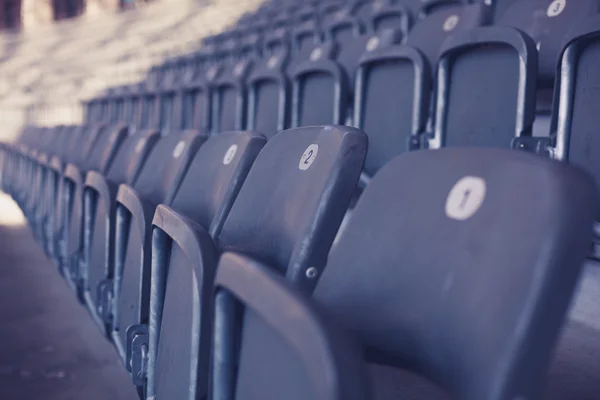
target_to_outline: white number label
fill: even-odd
[[[182,140],[176,145],[173,151],[173,155],[172,153],[173,158],[179,158],[183,152],[185,148],[186,144],[185,141]]]
[[[459,21],[459,16],[457,15],[450,15],[445,21],[443,26],[443,30],[447,32],[451,31],[455,29]]]
[[[471,176],[466,176],[458,181],[454,186],[450,192],[447,199],[445,209],[446,214],[449,218],[461,221],[471,218],[480,208],[485,198],[486,190],[486,182],[482,178]]]
[[[274,69],[276,66],[278,62],[278,58],[277,56],[273,56],[269,58],[267,65],[269,69]]]
[[[235,143],[229,147],[224,156],[223,160],[223,164],[225,165],[229,165],[235,157],[238,147]]]
[[[367,51],[373,51],[377,49],[379,45],[379,38],[377,36],[371,37],[367,43]]]
[[[134,150],[135,153],[140,153],[142,150],[146,141],[144,138],[143,138],[138,141]]]
[[[307,170],[312,165],[316,158],[318,153],[318,148],[319,148],[317,144],[311,144],[303,153],[299,163],[299,169],[302,170]]]
[[[310,56],[310,60],[314,62],[320,59],[322,55],[322,49],[320,48],[315,48],[312,52]]]
[[[566,7],[566,0],[554,0],[549,6],[547,10],[547,16],[550,17],[555,17],[559,15],[563,12]]]

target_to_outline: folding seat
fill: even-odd
[[[68,164],[64,170],[61,197],[56,219],[58,224],[55,228],[55,240],[50,242],[51,248],[57,249],[58,254],[56,256],[61,272],[78,296],[81,301],[84,301],[79,284],[79,269],[81,254],[83,227],[83,193],[86,176],[89,171],[95,171],[104,175],[111,166],[120,147],[126,139],[129,133],[128,127],[124,125],[113,127],[108,127],[102,130],[94,141],[87,158],[75,163]]]
[[[57,211],[62,209],[61,199],[63,180],[67,165],[74,163],[78,164],[83,162],[87,159],[98,136],[106,127],[102,124],[95,124],[91,126],[84,125],[71,128],[70,140],[63,146],[65,150],[56,154],[49,158],[40,183],[40,198],[34,218],[36,235],[49,256],[53,258],[55,231]]]
[[[323,42],[323,35],[319,23],[313,19],[295,27],[292,31],[291,56],[292,60],[291,63],[298,64],[309,59],[312,52],[315,48]]]
[[[309,60],[291,67],[289,74],[292,80],[292,98],[291,127],[328,124],[349,124],[347,117],[351,116],[354,80],[355,73],[361,56],[371,46],[381,46],[388,45],[396,41],[394,34],[368,35],[362,34],[362,27],[354,17],[343,17],[329,27],[329,35],[330,39],[314,49]],[[384,35],[390,39],[383,40]]]
[[[543,379],[575,288],[588,247],[597,206],[597,193],[591,178],[579,169],[539,157],[509,150],[456,148],[405,154],[397,157],[381,169],[363,193],[340,240],[330,253],[327,264],[314,292],[316,304],[353,335],[362,346],[365,360],[371,364],[377,398],[432,398],[423,393],[438,388],[453,398],[466,400],[527,399],[541,398]],[[237,317],[238,330],[216,332],[215,342],[233,353],[237,333],[242,346],[247,341],[274,340],[255,318]],[[236,272],[227,278],[263,276],[272,265],[254,256],[226,255],[223,263],[234,263]],[[214,378],[232,382],[227,375],[230,354],[224,352],[213,354],[213,359],[223,358]],[[406,371],[428,380],[432,384],[409,388],[414,380]],[[521,196],[512,195],[516,187]]]
[[[169,205],[162,205],[157,209],[185,216],[202,227],[213,236],[220,232],[226,217],[254,160],[266,142],[266,138],[256,132],[225,132],[209,138],[196,153],[175,195]],[[126,362],[132,375],[134,383],[141,388],[145,385],[140,375],[141,359],[140,346],[143,342],[147,347],[148,315],[146,314],[133,321],[135,325],[128,327],[128,336]],[[128,286],[133,287],[139,285],[151,289],[147,281],[151,277],[141,269],[138,276],[141,281],[124,283],[123,290]],[[163,247],[152,249],[152,259],[165,256]],[[141,295],[136,306],[140,310],[143,295]],[[126,267],[136,269],[144,267],[133,264]],[[142,306],[147,310],[148,303]],[[160,210],[155,215],[162,215]]]
[[[520,0],[514,2],[503,14],[496,24],[501,25],[511,26],[521,30],[533,38],[537,46],[539,54],[539,63],[538,80],[540,88],[547,88],[551,91],[554,81],[555,73],[561,50],[564,44],[563,39],[573,26],[590,16],[600,11],[600,0],[580,0],[576,1],[560,0]]]
[[[105,296],[110,290],[112,283],[114,259],[114,247],[117,191],[120,184],[126,184],[130,185],[136,182],[150,154],[160,137],[158,130],[142,130],[129,135],[119,148],[106,174],[102,174],[96,171],[89,171],[85,178],[83,193],[83,229],[81,255],[81,260],[78,273],[78,283],[84,302],[93,318],[100,328],[108,335],[107,326],[110,322],[111,311],[104,302],[110,301]]]
[[[599,77],[597,72],[600,65],[600,15],[595,15],[584,20],[575,25],[565,38],[565,43],[558,66],[551,126],[550,138],[534,138],[535,146],[527,146],[532,150],[562,161],[577,165],[590,173],[598,186],[600,180],[598,156],[598,140],[594,132],[599,120],[597,107],[600,101],[600,94],[597,89],[600,83]],[[600,259],[600,230],[596,223],[595,232],[593,258]],[[527,143],[522,143],[525,148]]]
[[[270,138],[287,127],[289,123],[289,82],[286,73],[290,57],[289,42],[284,37],[276,36],[267,37],[265,47],[271,49],[263,60],[256,63],[247,79],[247,121],[246,125],[247,129],[259,132]]]
[[[195,131],[174,131],[161,137],[150,153],[136,181],[131,185],[121,184],[117,192],[114,247],[114,277],[110,294],[112,301],[109,300],[112,314],[111,337],[120,356],[125,362],[128,331],[128,327],[141,323],[140,318],[147,316],[149,290],[144,285],[149,273],[151,230],[152,217],[158,204],[170,204],[194,155],[207,137]],[[141,271],[147,272],[142,279]]]
[[[212,287],[218,253],[234,249],[243,254],[252,255],[262,260],[269,260],[279,274],[285,275],[299,287],[305,289],[312,286],[325,262],[329,248],[342,219],[359,176],[367,146],[365,134],[352,128],[327,126],[298,128],[281,132],[270,139],[256,159],[220,231],[208,231],[182,215],[159,208],[154,219],[154,250],[162,249],[153,259],[148,372],[148,397],[163,398],[198,398],[206,395],[208,388],[208,376],[212,305]]]
[[[246,124],[246,81],[253,67],[255,60],[259,59],[260,36],[256,34],[250,34],[246,33],[239,46],[236,50],[238,54],[235,60],[229,63],[223,69],[220,75],[214,81],[211,88],[212,94],[212,109],[214,113],[211,120],[211,133],[214,134],[236,130],[240,130],[244,128]]]
[[[182,84],[178,96],[181,102],[180,109],[181,113],[179,123],[176,123],[175,129],[194,129],[206,134],[210,133],[211,127],[212,103],[211,101],[212,85],[221,72],[222,68],[219,64],[214,61],[215,54],[212,48],[202,53],[198,54],[196,60],[198,66]]]
[[[316,47],[312,52],[309,61],[295,65],[291,65],[288,71],[292,83],[291,110],[291,117],[290,126],[293,127],[329,124],[344,125],[346,117],[346,105],[348,101],[349,90],[342,67],[334,61],[337,49],[335,42],[328,41]]]
[[[70,140],[76,132],[76,127],[72,126],[65,126],[52,132],[55,136],[54,141],[50,142],[46,148],[41,150],[37,155],[35,161],[35,166],[33,170],[33,186],[24,187],[25,191],[23,194],[25,197],[25,202],[23,206],[23,210],[25,215],[29,221],[35,220],[35,212],[37,208],[44,200],[44,189],[47,183],[48,169],[49,163],[53,156],[64,157],[64,151],[68,146]]]
[[[425,132],[429,114],[430,97],[432,86],[431,68],[427,59],[418,49],[405,45],[393,45],[394,38],[384,36],[372,43],[360,60],[356,78],[353,122],[355,127],[366,132],[369,138],[369,147],[365,163],[365,169],[361,179],[361,184],[366,184],[373,175],[394,156],[420,147],[421,133]],[[381,46],[380,41],[385,42]]]
[[[441,9],[432,11],[414,24],[406,40],[406,44],[418,48],[426,57],[429,61],[431,66],[435,66],[444,40],[450,36],[462,32],[487,24],[490,20],[489,7],[482,4],[472,4],[468,5],[454,4],[450,6]]]
[[[404,38],[408,35],[411,24],[411,19],[412,19],[410,10],[405,6],[395,4],[397,5],[383,5],[376,8],[376,10],[372,12],[367,22],[370,29],[375,32],[380,32],[385,29],[393,29],[397,30],[401,33],[403,38]],[[382,3],[373,3],[377,5]]]
[[[212,398],[245,399],[249,398],[278,399],[368,400],[372,398],[366,365],[362,354],[354,340],[331,320],[330,316],[322,312],[306,299],[303,294],[290,289],[288,282],[270,271],[257,268],[246,268],[246,260],[229,252],[221,260],[216,274],[215,289],[217,293],[225,293],[236,300],[236,306],[244,316],[244,325],[252,327],[252,336],[245,335],[241,344],[236,365],[227,365],[229,375],[236,384],[225,381],[213,384]],[[214,336],[222,333],[214,329]],[[243,267],[238,269],[238,259]]]
[[[438,64],[434,128],[434,135],[429,141],[429,148],[464,146],[510,147],[514,138],[524,136],[530,136],[535,115],[537,56],[534,42],[526,35],[516,29],[505,27],[480,27],[470,31],[453,35],[445,41]]]

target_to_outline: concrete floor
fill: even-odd
[[[9,208],[17,206],[5,200],[0,202],[0,214],[11,215],[9,224],[0,225],[0,400],[25,400],[34,399],[57,400],[127,400],[137,399],[137,395],[126,372],[109,342],[102,336],[85,309],[81,307],[53,265],[47,261],[41,249],[34,241],[30,231],[19,223],[18,211]]]

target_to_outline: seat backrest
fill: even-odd
[[[214,83],[212,89],[213,93],[212,102],[213,114],[211,122],[211,133],[216,134],[222,132],[226,132],[243,129],[245,125],[246,99],[246,80],[253,66],[253,60],[249,59],[242,59],[224,68],[223,72]]]
[[[496,24],[511,26],[521,30],[533,38],[539,52],[539,74],[538,78],[540,87],[552,88],[556,71],[556,67],[563,44],[563,39],[570,30],[584,19],[600,11],[600,0],[520,0],[514,2],[504,13]]]
[[[158,131],[152,130],[144,130],[133,133],[132,129],[128,129],[128,135],[118,149],[110,166],[106,172],[106,176],[107,180],[115,184],[133,184],[137,179],[142,166],[146,160],[149,153],[160,137]]]
[[[110,167],[120,147],[128,137],[129,131],[128,126],[119,123],[118,125],[107,127],[99,134],[89,154],[89,162],[84,164],[84,171],[93,170],[105,174]]]
[[[417,48],[422,51],[429,61],[432,67],[436,65],[443,44],[446,38],[452,35],[486,24],[488,16],[488,10],[486,6],[482,4],[463,5],[455,4],[453,6],[434,11],[415,23],[410,32],[405,43]]]
[[[273,137],[276,133],[285,129],[289,123],[289,82],[285,73],[289,59],[289,53],[286,49],[272,55],[254,66],[250,75],[247,80],[247,128],[262,133],[268,138]]]
[[[363,345],[369,361],[407,369],[431,380],[455,398],[466,400],[541,399],[540,387],[584,261],[589,252],[597,195],[590,177],[577,168],[523,152],[500,149],[452,149],[409,153],[399,156],[382,168],[364,191],[340,239],[330,254],[328,263],[314,293],[316,300],[356,336]]]
[[[341,125],[345,123],[346,117],[346,107],[349,97],[349,85],[342,67],[334,61],[337,50],[337,44],[329,41],[314,49],[309,60],[296,65],[291,65],[289,74],[292,81],[291,118],[290,127],[325,125],[330,124]]]
[[[313,306],[309,299],[289,287],[282,277],[243,257],[229,253],[223,256],[217,269],[216,286],[217,296],[233,296],[244,312],[238,361],[223,367],[213,365],[212,373],[214,379],[212,398],[221,398],[217,394],[230,391],[235,394],[232,399],[262,398],[275,399],[367,400],[371,398],[366,366],[356,345],[347,334],[337,327],[330,317]],[[214,329],[215,341],[219,342],[230,336]],[[225,369],[235,369],[225,373],[235,378],[230,380],[220,379]],[[217,352],[212,359],[217,360],[222,358]],[[222,311],[218,307],[214,313]]]
[[[353,92],[354,79],[359,60],[365,51],[367,42],[371,36],[365,35],[365,28],[357,18],[350,16],[336,19],[332,24],[327,27],[328,39],[337,43],[337,50],[335,59],[342,68],[346,81],[351,93]]]
[[[312,52],[323,40],[323,34],[319,25],[314,20],[310,20],[294,28],[291,34],[292,40],[291,56],[294,63],[299,63],[308,60]]]
[[[432,85],[429,65],[427,59],[418,49],[409,46],[394,45],[390,46],[371,46],[361,59],[357,75],[354,108],[354,126],[366,132],[369,138],[369,147],[365,164],[365,171],[368,176],[372,176],[393,157],[418,146],[418,135],[425,131],[429,113],[429,102]]]
[[[555,157],[560,160],[564,160],[580,166],[588,170],[599,184],[600,182],[600,159],[598,153],[600,144],[596,129],[600,121],[597,107],[600,102],[600,77],[598,73],[600,66],[600,16],[596,15],[585,20],[575,26],[565,39],[566,46],[563,51],[557,75],[559,79],[557,80],[551,127],[551,131],[556,137]]]
[[[369,21],[368,19],[370,29],[376,32],[380,32],[385,29],[394,29],[400,31],[403,37],[407,37],[411,23],[411,13],[409,9],[401,5],[393,5],[383,5],[377,8],[370,16]]]
[[[196,153],[171,203],[173,209],[199,224],[213,237],[217,237],[236,197],[243,183],[254,160],[266,142],[266,137],[253,132],[227,132],[209,138]]]
[[[524,135],[531,135],[531,128],[535,117],[537,56],[534,42],[526,35],[516,29],[505,27],[483,27],[451,36],[444,44],[438,66],[434,137],[429,142],[430,148],[437,148],[447,146],[467,146],[510,147],[512,139]]]
[[[266,262],[302,287],[310,288],[325,262],[328,251],[348,206],[363,166],[367,143],[366,134],[353,128],[338,126],[322,126],[292,129],[279,133],[268,142],[257,158],[234,204],[218,239],[219,248],[223,251],[236,251]]]
[[[137,179],[133,185],[134,189],[145,199],[157,205],[162,203],[169,204],[187,168],[192,157],[207,137],[195,131],[175,131],[167,135],[163,135],[152,148]]]

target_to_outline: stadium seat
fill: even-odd
[[[539,52],[539,64],[538,79],[540,88],[547,88],[551,89],[553,84],[557,65],[566,34],[576,25],[589,16],[600,12],[600,0],[521,0],[514,1],[495,24],[515,27],[532,37],[536,44]]]
[[[346,117],[346,105],[348,101],[349,89],[343,70],[334,60],[337,50],[337,43],[326,42],[312,50],[310,60],[296,65],[292,65],[288,72],[292,81],[291,116],[290,127],[326,125],[327,124],[344,125]]]
[[[444,44],[438,65],[437,91],[435,108],[434,135],[429,141],[429,148],[465,146],[510,147],[515,137],[530,136],[532,124],[535,117],[537,56],[534,42],[527,36],[516,29],[499,27],[482,27],[449,37]]]
[[[288,282],[274,272],[255,266],[248,268],[243,257],[228,253],[220,260],[215,283],[217,297],[226,295],[236,299],[236,305],[244,315],[244,327],[251,327],[252,336],[246,334],[240,344],[239,357],[235,364],[227,365],[228,371],[220,370],[220,376],[225,375],[232,378],[213,383],[210,398],[249,399],[281,399],[368,400],[372,398],[366,365],[360,350],[352,338],[335,324],[330,317],[310,304],[302,294],[289,289]],[[214,334],[219,335],[219,309],[216,309]],[[219,354],[214,354],[212,359],[219,360]]]
[[[366,135],[352,128],[327,126],[292,129],[279,133],[269,140],[255,161],[219,233],[215,232],[216,244],[206,229],[179,214],[160,208],[155,217],[154,250],[163,249],[154,257],[150,322],[150,376],[148,396],[159,398],[201,397],[207,393],[212,305],[212,285],[218,253],[235,249],[239,252],[269,261],[277,273],[285,275],[300,288],[307,290],[313,286],[326,260],[328,251],[343,217],[359,177],[366,151]]]
[[[362,346],[366,362],[409,371],[425,378],[454,398],[467,400],[492,399],[540,398],[543,378],[586,256],[597,204],[597,191],[590,177],[579,169],[521,152],[499,149],[469,149],[463,148],[409,153],[396,157],[376,175],[362,195],[340,240],[333,249],[314,293],[314,300],[357,339]],[[239,324],[235,330],[228,330],[217,319],[214,343],[224,347],[219,354],[225,361],[213,368],[215,381],[228,380],[226,363],[239,335],[242,346],[248,341],[258,341],[256,351],[274,340],[254,316],[234,314]],[[263,270],[273,268],[269,260],[237,253],[223,256],[224,263],[235,263],[235,273],[246,276],[265,275]],[[420,393],[412,393],[397,382],[376,380],[375,397],[402,398],[429,398]],[[511,194],[516,187],[523,198]]]
[[[67,164],[63,176],[61,199],[58,203],[63,213],[55,220],[62,221],[55,232],[56,242],[49,245],[57,249],[57,259],[59,267],[70,285],[77,294],[79,299],[83,301],[82,293],[79,284],[79,268],[81,260],[81,252],[83,228],[83,193],[86,176],[89,171],[95,171],[104,175],[111,166],[120,147],[127,138],[129,131],[126,126],[120,125],[113,128],[102,129],[95,141],[87,159],[78,164]]]
[[[598,117],[597,105],[600,100],[600,94],[597,89],[599,82],[597,72],[600,62],[600,14],[581,21],[564,39],[565,44],[558,67],[551,127],[551,135],[550,139],[542,138],[536,138],[537,144],[530,149],[546,155],[550,154],[553,158],[579,166],[589,172],[595,180],[596,184],[600,184],[599,164],[597,158],[597,151],[599,143],[594,131],[597,125]],[[596,225],[595,232],[593,258],[600,259],[600,230]],[[600,222],[600,213],[597,217]]]
[[[406,44],[418,48],[426,56],[429,61],[431,66],[435,68],[444,40],[450,36],[458,33],[468,31],[473,28],[485,25],[489,22],[490,18],[488,7],[482,4],[473,4],[469,5],[453,4],[452,6],[433,11],[414,24],[406,40]]]
[[[407,37],[411,23],[411,14],[409,9],[401,5],[389,5],[377,7],[376,11],[372,12],[368,20],[369,26],[370,29],[375,32],[380,32],[385,29],[392,29],[397,30],[401,33],[403,38]]]
[[[173,229],[185,232],[184,226],[170,225],[169,215],[182,215],[199,226],[213,238],[218,235],[237,195],[256,157],[266,142],[266,137],[252,132],[227,132],[209,138],[196,154],[170,206],[164,205],[159,206],[154,218],[152,258],[151,289],[152,296],[150,300],[151,320],[157,311],[160,321],[165,293],[166,278],[170,271],[157,269],[156,261],[172,257],[168,255],[176,252],[176,246],[162,245],[161,228],[171,233]],[[131,329],[136,332],[131,336],[132,374],[135,384],[142,387],[145,383],[141,366],[147,364],[141,347],[148,347],[148,327],[147,321]],[[152,368],[148,368],[148,391],[154,392],[154,376]],[[167,215],[163,221],[162,215]]]
[[[291,51],[286,43],[277,46],[278,50],[270,51],[269,55],[255,65],[247,80],[247,129],[263,133],[269,139],[287,127],[289,122],[289,82],[286,73]],[[268,43],[273,43],[270,39]]]
[[[81,257],[81,262],[79,268],[79,283],[85,304],[93,318],[104,333],[108,334],[112,316],[109,304],[111,300],[108,296],[112,291],[112,282],[114,275],[114,244],[116,217],[116,200],[119,184],[131,185],[136,182],[147,159],[160,137],[157,130],[145,130],[130,134],[121,146],[106,174],[102,174],[96,171],[90,171],[86,176],[83,192],[83,229]]]
[[[366,181],[394,156],[420,147],[420,135],[425,131],[429,113],[429,102],[432,86],[429,62],[418,49],[409,46],[387,45],[380,46],[380,40],[386,40],[385,35],[381,38],[377,37],[368,47],[359,64],[355,94],[354,113],[354,126],[366,132],[369,138],[369,148],[365,163],[365,173],[362,180]]]
[[[152,217],[157,205],[170,203],[184,176],[194,155],[207,137],[195,131],[176,131],[162,136],[150,153],[136,181],[131,186],[123,184],[119,186],[117,194],[115,235],[114,244],[114,276],[112,292],[112,310],[113,321],[111,335],[116,348],[125,365],[130,369],[127,351],[129,328],[145,321],[148,317],[151,229]]]

